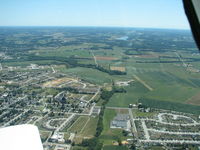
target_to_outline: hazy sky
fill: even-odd
[[[165,28],[171,28],[188,29],[189,27],[183,8],[182,4],[182,0],[0,0],[0,26],[115,26],[142,27]]]

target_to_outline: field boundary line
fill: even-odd
[[[67,132],[73,127],[75,123],[79,120],[81,116],[79,116],[73,124],[72,122],[72,124],[67,130]]]

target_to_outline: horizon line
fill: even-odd
[[[174,30],[192,30],[189,28],[175,28],[159,27],[141,27],[125,26],[88,26],[82,25],[84,26],[72,25],[73,26],[69,25],[0,25],[0,27],[89,27],[93,28],[91,27],[98,28],[133,28],[148,29],[159,29]]]

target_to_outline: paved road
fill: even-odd
[[[192,121],[194,125],[195,124],[200,124],[198,123],[194,120],[191,118],[187,116],[180,115],[168,113],[159,113],[158,116],[158,118],[160,122],[166,122],[164,121],[163,121],[163,117],[161,116],[166,115],[174,116],[173,117],[174,121],[175,120],[180,117],[183,118],[185,118]],[[183,124],[192,124],[190,123],[180,123]],[[170,123],[169,121],[168,123]]]
[[[52,119],[47,121],[45,124],[46,127],[50,129],[56,129],[58,127],[51,126],[50,123],[51,121],[58,120],[65,120],[65,118],[55,118],[57,119]]]
[[[38,122],[44,118],[48,116],[49,113],[48,113],[44,116],[42,116],[38,118],[38,119],[33,122],[34,125]]]
[[[167,134],[184,135],[192,135],[196,136],[197,134],[199,137],[200,133],[200,132],[177,132],[167,131],[159,130],[151,128],[147,128],[145,121],[154,121],[163,124],[171,125],[178,126],[176,125],[180,126],[181,125],[176,123],[164,122],[162,116],[163,115],[172,115],[174,119],[178,118],[179,117],[183,117],[189,119],[190,119],[194,122],[193,123],[181,124],[183,126],[187,126],[200,125],[200,123],[197,122],[191,118],[186,116],[167,113],[160,113],[158,116],[158,120],[152,119],[143,119],[145,118],[139,119],[133,119],[133,121],[136,120],[140,120],[142,124],[143,131],[144,131],[145,140],[139,140],[140,142],[147,143],[177,143],[181,144],[185,143],[190,144],[200,144],[200,141],[188,140],[151,140],[151,138],[149,134],[149,130],[150,131]]]
[[[89,114],[90,117],[92,113],[95,106],[95,103],[91,108]]]
[[[74,112],[72,115],[67,118],[66,119],[55,131],[56,132],[60,131],[61,130],[74,118],[76,114]]]
[[[105,108],[112,109],[124,109],[128,110],[130,108],[122,107],[107,107]]]
[[[147,119],[144,118],[140,119],[133,119],[136,120],[144,121],[142,120],[147,121],[152,121],[157,122],[163,124],[168,125],[181,126],[179,125],[184,126],[191,126],[200,125],[200,123],[196,122],[196,123],[185,124],[181,124],[173,123],[163,122],[159,120],[151,119]]]
[[[100,88],[98,88],[98,90],[95,94],[88,102],[92,101],[100,92]]]
[[[132,126],[132,130],[134,134],[134,135],[136,138],[137,139],[138,139],[137,130],[137,128],[136,128],[133,115],[132,110],[133,109],[129,108],[129,114]]]
[[[182,63],[184,67],[187,67],[187,65],[183,60],[180,55],[176,52],[175,53],[179,58],[179,59]]]
[[[1,63],[0,64],[0,71],[4,70],[3,69]]]
[[[144,137],[145,135],[146,140],[150,140],[150,136],[147,128],[144,120],[140,121],[142,122],[142,126],[145,134]]]
[[[51,68],[54,74],[55,73],[57,72],[55,70],[52,65]]]
[[[98,64],[95,56],[93,52],[91,51],[90,51],[93,56],[95,64],[96,64],[97,67],[98,65]]]
[[[200,141],[185,140],[140,140],[140,142],[145,143],[172,143],[185,144],[183,143],[190,144],[196,144],[200,145]]]
[[[170,131],[166,131],[160,130],[149,128],[146,130],[150,131],[162,133],[172,134],[181,135],[200,135],[200,132],[176,132],[172,131],[174,132]]]
[[[88,101],[83,98],[87,97],[87,95],[83,95],[80,99],[82,101],[86,103],[88,103]]]
[[[12,105],[19,101],[20,101],[26,98],[28,96],[26,95],[23,97],[17,98],[17,100],[13,100],[9,105],[7,105],[0,109],[8,109],[8,106],[9,108],[11,104]]]

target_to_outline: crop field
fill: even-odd
[[[111,66],[110,68],[111,70],[115,70],[123,72],[127,71],[126,70],[126,68],[124,67]]]
[[[110,123],[117,114],[126,114],[131,113],[130,104],[136,104],[141,103],[144,108],[136,109],[132,109],[134,119],[139,127],[138,135],[145,133],[147,142],[142,149],[163,149],[157,144],[148,144],[151,137],[155,138],[157,136],[171,138],[168,134],[162,134],[168,129],[161,125],[157,127],[163,131],[158,135],[154,130],[150,131],[150,127],[155,125],[150,121],[143,118],[149,118],[159,120],[159,112],[171,111],[181,113],[193,114],[196,119],[200,114],[200,55],[190,31],[186,30],[157,29],[98,27],[32,27],[28,28],[20,27],[0,27],[0,63],[0,98],[1,112],[0,122],[2,126],[16,125],[26,123],[38,126],[43,144],[49,145],[48,149],[59,149],[58,145],[70,145],[69,140],[72,140],[71,149],[76,150],[88,150],[90,145],[101,147],[100,150],[127,150],[127,146],[115,146],[119,143],[126,144],[136,140],[136,138],[121,128],[110,128]],[[164,117],[168,121],[181,123],[177,120],[169,115]],[[140,131],[140,127],[145,130],[145,123],[148,122],[148,130],[150,137],[145,132]],[[139,143],[134,142],[139,150],[144,141]],[[192,126],[189,131],[193,130],[198,131],[198,128]],[[172,134],[174,139],[182,137]],[[59,139],[54,139],[59,131]],[[180,120],[187,121],[187,119],[178,117]],[[195,143],[196,138],[192,137]]]
[[[82,79],[83,79],[89,82],[98,84],[103,85],[105,83],[111,83],[112,80],[120,78],[121,77],[116,76],[112,76],[106,73],[93,69],[89,68],[78,67],[74,68],[64,69],[61,71],[64,73],[72,73],[70,74],[75,75]]]
[[[185,101],[189,104],[196,105],[200,105],[200,93],[198,93],[189,99],[187,100],[189,101]]]
[[[161,46],[159,48],[164,50],[156,50],[156,45],[151,40],[151,36],[145,37],[137,35],[141,39],[149,41],[153,44],[147,47],[141,46],[147,43],[140,41],[135,42],[136,47],[140,44],[139,48],[130,47],[129,44],[135,40],[133,36],[131,36],[126,40],[120,40],[121,35],[113,32],[113,34],[108,34],[108,39],[115,43],[111,47],[111,43],[107,42],[93,42],[90,40],[87,42],[79,42],[76,44],[63,45],[56,48],[51,47],[49,48],[42,48],[30,50],[28,53],[32,56],[41,56],[47,58],[47,60],[40,59],[40,60],[26,60],[18,62],[6,61],[1,63],[10,66],[27,66],[32,63],[43,65],[53,64],[57,63],[54,70],[64,73],[76,76],[91,83],[97,84],[102,86],[117,81],[131,80],[132,79],[136,80],[137,82],[131,86],[125,87],[127,93],[115,93],[107,105],[110,106],[126,107],[131,103],[136,103],[141,98],[147,98],[162,101],[168,101],[182,103],[187,103],[195,105],[199,105],[198,95],[200,86],[199,62],[199,55],[196,50],[195,46],[191,44],[187,49],[181,48],[181,45],[171,48],[167,50]],[[64,33],[53,33],[52,36],[59,39],[62,37],[64,41],[73,42],[77,41],[77,36],[73,37],[68,37],[66,38]],[[108,73],[95,68],[96,63],[100,66],[110,71],[117,71],[124,72],[127,74],[121,75],[110,74]],[[57,81],[52,80],[44,84],[44,86],[55,86],[67,81],[59,79]],[[80,65],[74,66],[58,59],[52,60],[52,58],[56,58],[71,59]],[[156,30],[155,32],[157,33],[159,40],[163,40],[161,35]],[[86,41],[91,36],[83,37],[81,33],[80,36]],[[48,42],[44,40],[40,40],[37,42],[44,44]],[[167,35],[171,40],[171,32],[167,33]],[[137,33],[146,33],[143,31],[134,31]],[[187,32],[183,32],[188,38],[189,36]],[[189,37],[185,42],[192,41]],[[147,32],[151,35],[154,32]],[[162,32],[166,34],[166,31],[159,31]],[[125,34],[129,35],[129,31]],[[175,41],[173,45],[177,45]],[[102,39],[99,36],[98,40]],[[179,33],[177,33],[177,39],[178,37]],[[94,65],[93,67],[87,65]]]
[[[119,58],[111,57],[105,57],[99,56],[95,56],[97,60],[117,60]]]

